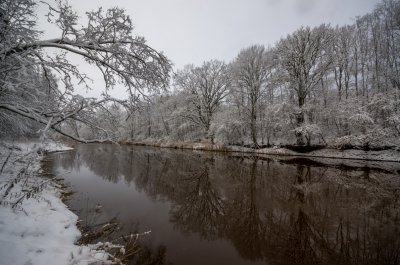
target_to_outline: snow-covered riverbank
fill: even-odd
[[[368,151],[352,149],[347,150],[329,149],[329,148],[303,153],[297,152],[284,148],[275,147],[258,149],[255,150],[247,147],[202,143],[178,142],[150,141],[143,141],[141,142],[128,143],[128,144],[153,146],[157,147],[186,149],[210,151],[237,152],[250,153],[268,155],[290,156],[294,156],[316,158],[326,158],[345,159],[377,161],[400,162],[400,151],[394,150],[372,151]]]
[[[0,264],[11,264],[15,265],[24,264],[87,264],[106,263],[109,257],[107,253],[99,248],[99,245],[81,246],[75,244],[81,234],[76,225],[78,217],[70,211],[60,198],[62,190],[60,186],[52,180],[42,176],[40,162],[45,152],[65,151],[72,148],[63,145],[52,143],[45,144],[31,143],[0,143]]]
[[[329,149],[325,149],[317,150],[305,153],[301,153],[286,149],[282,148],[266,148],[254,151],[257,153],[264,154],[276,155],[297,156],[323,158],[349,159],[360,160],[377,161],[381,161],[400,162],[400,152],[394,150],[372,151],[368,151],[352,149],[346,150]]]

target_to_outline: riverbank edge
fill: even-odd
[[[75,193],[72,186],[66,183],[61,174],[54,173],[48,166],[52,166],[53,161],[50,157],[51,154],[61,152],[66,152],[74,150],[74,145],[77,143],[68,143],[64,145],[68,148],[67,149],[47,152],[40,161],[40,167],[42,171],[42,178],[53,177],[52,181],[57,185],[58,193],[58,197],[70,213],[76,217],[75,228],[79,231],[79,235],[75,241],[75,245],[79,247],[89,249],[89,254],[85,261],[84,259],[84,264],[72,262],[71,265],[122,265],[126,264],[129,260],[130,255],[129,251],[135,250],[138,248],[137,241],[139,237],[149,234],[151,231],[147,231],[140,233],[130,234],[118,239],[123,239],[123,242],[118,243],[107,241],[101,239],[104,235],[108,235],[116,229],[119,229],[120,221],[111,219],[110,221],[103,223],[92,231],[87,231],[81,224],[81,220],[78,213],[73,209],[70,208],[68,201]],[[96,207],[89,208],[89,210],[97,211]],[[98,243],[93,244],[93,240]]]
[[[9,167],[9,172],[3,171],[1,181],[13,183],[8,191],[15,194],[21,193],[28,189],[36,189],[35,186],[26,185],[27,181],[22,186],[14,179],[18,178],[16,172],[25,172],[29,181],[46,183],[37,194],[27,196],[20,203],[20,210],[11,207],[13,198],[6,202],[7,194],[3,196],[0,212],[1,219],[0,226],[0,236],[1,240],[0,251],[3,261],[9,264],[43,264],[57,260],[58,264],[112,264],[109,253],[105,251],[101,243],[92,245],[79,243],[82,233],[78,224],[78,216],[66,205],[65,196],[70,192],[69,188],[59,176],[51,174],[45,167],[48,157],[53,153],[71,151],[72,147],[58,143],[52,143],[48,145],[33,143],[15,143],[1,142],[1,149],[0,156],[3,164],[2,169],[7,165],[7,161],[12,159],[19,162]],[[30,167],[29,172],[20,170]],[[13,148],[6,152],[7,148]],[[10,155],[6,156],[9,151]]]
[[[75,193],[72,189],[72,187],[68,185],[62,177],[50,171],[50,169],[45,167],[53,162],[48,158],[51,154],[71,151],[75,149],[72,144],[57,143],[64,147],[62,150],[46,151],[46,154],[42,156],[39,161],[42,174],[38,177],[46,179],[50,176],[54,177],[51,180],[53,184],[57,186],[56,196],[58,197],[69,213],[76,217],[75,228],[79,231],[79,235],[74,243],[77,247],[89,249],[87,251],[89,252],[83,260],[83,264],[81,260],[71,262],[71,264],[85,265],[123,265],[124,263],[117,257],[111,254],[109,250],[118,249],[124,249],[125,246],[121,245],[117,245],[110,242],[99,241],[97,244],[91,244],[87,236],[95,236],[93,239],[100,237],[101,231],[107,229],[111,226],[117,225],[119,223],[111,223],[113,222],[106,223],[97,229],[92,235],[88,235],[80,224],[80,220],[78,215],[68,204],[68,199]],[[95,233],[100,233],[99,236]]]
[[[296,157],[315,158],[343,159],[348,160],[378,161],[393,162],[400,162],[400,150],[365,151],[364,150],[352,149],[341,150],[332,148],[325,148],[304,153],[296,152],[285,148],[275,147],[256,149],[238,146],[232,146],[219,144],[184,142],[149,141],[139,141],[135,142],[127,141],[120,144],[143,146],[149,146],[162,148],[185,149],[203,151],[226,152],[239,153],[243,153],[257,155],[288,156]]]

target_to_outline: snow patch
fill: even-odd
[[[40,162],[43,151],[50,152],[70,150],[72,148],[53,142],[43,144],[35,143],[0,143],[0,166],[1,170],[0,183],[0,250],[1,264],[80,264],[99,263],[103,264],[108,262],[108,255],[104,250],[99,250],[93,246],[80,246],[75,244],[81,235],[76,225],[78,217],[67,208],[60,198],[60,191],[57,184],[48,179],[40,177]]]

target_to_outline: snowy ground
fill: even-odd
[[[74,243],[80,238],[80,232],[76,226],[78,217],[67,208],[60,198],[60,188],[56,183],[49,179],[41,176],[40,161],[43,157],[43,151],[64,151],[71,148],[53,143],[42,144],[34,143],[2,143],[0,145],[0,265],[39,264],[101,264],[108,263],[108,255],[99,245],[79,246]]]
[[[351,149],[347,150],[328,149],[328,148],[305,153],[296,152],[288,149],[275,147],[255,150],[250,148],[237,146],[229,146],[216,144],[202,143],[179,142],[155,141],[148,140],[148,141],[137,142],[132,144],[155,146],[160,147],[190,149],[197,150],[220,151],[240,152],[249,153],[253,153],[269,155],[292,156],[322,158],[349,159],[373,161],[383,161],[400,162],[400,151],[393,150],[375,151],[367,151]]]
[[[322,149],[306,153],[300,153],[292,151],[287,149],[279,148],[266,148],[264,149],[256,150],[256,153],[276,155],[302,156],[305,157],[318,157],[329,158],[348,159],[365,160],[374,161],[385,161],[400,162],[400,152],[395,150],[373,151],[353,150]]]

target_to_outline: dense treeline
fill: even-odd
[[[175,141],[204,142],[251,146],[255,147],[287,144],[310,145],[316,144],[340,147],[359,147],[368,148],[400,146],[400,0],[384,0],[371,13],[355,19],[353,25],[333,26],[324,24],[317,27],[302,27],[279,41],[272,47],[256,45],[245,48],[230,62],[214,60],[208,61],[199,66],[188,65],[174,73],[169,90],[149,90],[145,97],[139,97],[148,83],[139,85],[139,93],[131,88],[128,103],[109,99],[95,109],[96,103],[84,102],[92,108],[84,108],[84,112],[74,107],[73,111],[84,114],[82,118],[65,121],[60,118],[53,129],[75,139],[94,139],[120,141]],[[9,122],[7,116],[16,114],[7,112],[1,115],[2,123],[2,134],[15,126]],[[166,75],[168,71],[157,70],[160,74],[146,73],[142,78],[147,81],[152,78]],[[49,81],[49,74],[42,70],[38,72]],[[155,82],[158,86],[167,80],[163,77]],[[110,85],[118,83],[107,74]],[[78,104],[83,104],[80,97],[72,97]],[[126,84],[132,86],[137,83],[125,80]],[[43,85],[44,94],[51,86]],[[119,76],[124,81],[125,75],[123,70]],[[126,70],[134,71],[133,65]],[[144,67],[151,70],[158,68]]]
[[[354,24],[334,27],[324,24],[314,28],[302,27],[278,42],[274,47],[254,46],[243,49],[231,63],[212,60],[198,66],[189,65],[175,74],[173,81],[175,90],[171,94],[154,97],[153,103],[147,103],[125,122],[127,130],[120,135],[128,140],[157,139],[168,139],[176,141],[213,141],[228,144],[249,144],[255,146],[285,144],[329,144],[344,147],[349,145],[358,146],[391,146],[399,144],[400,124],[400,1],[383,1],[372,13],[356,18]]]

